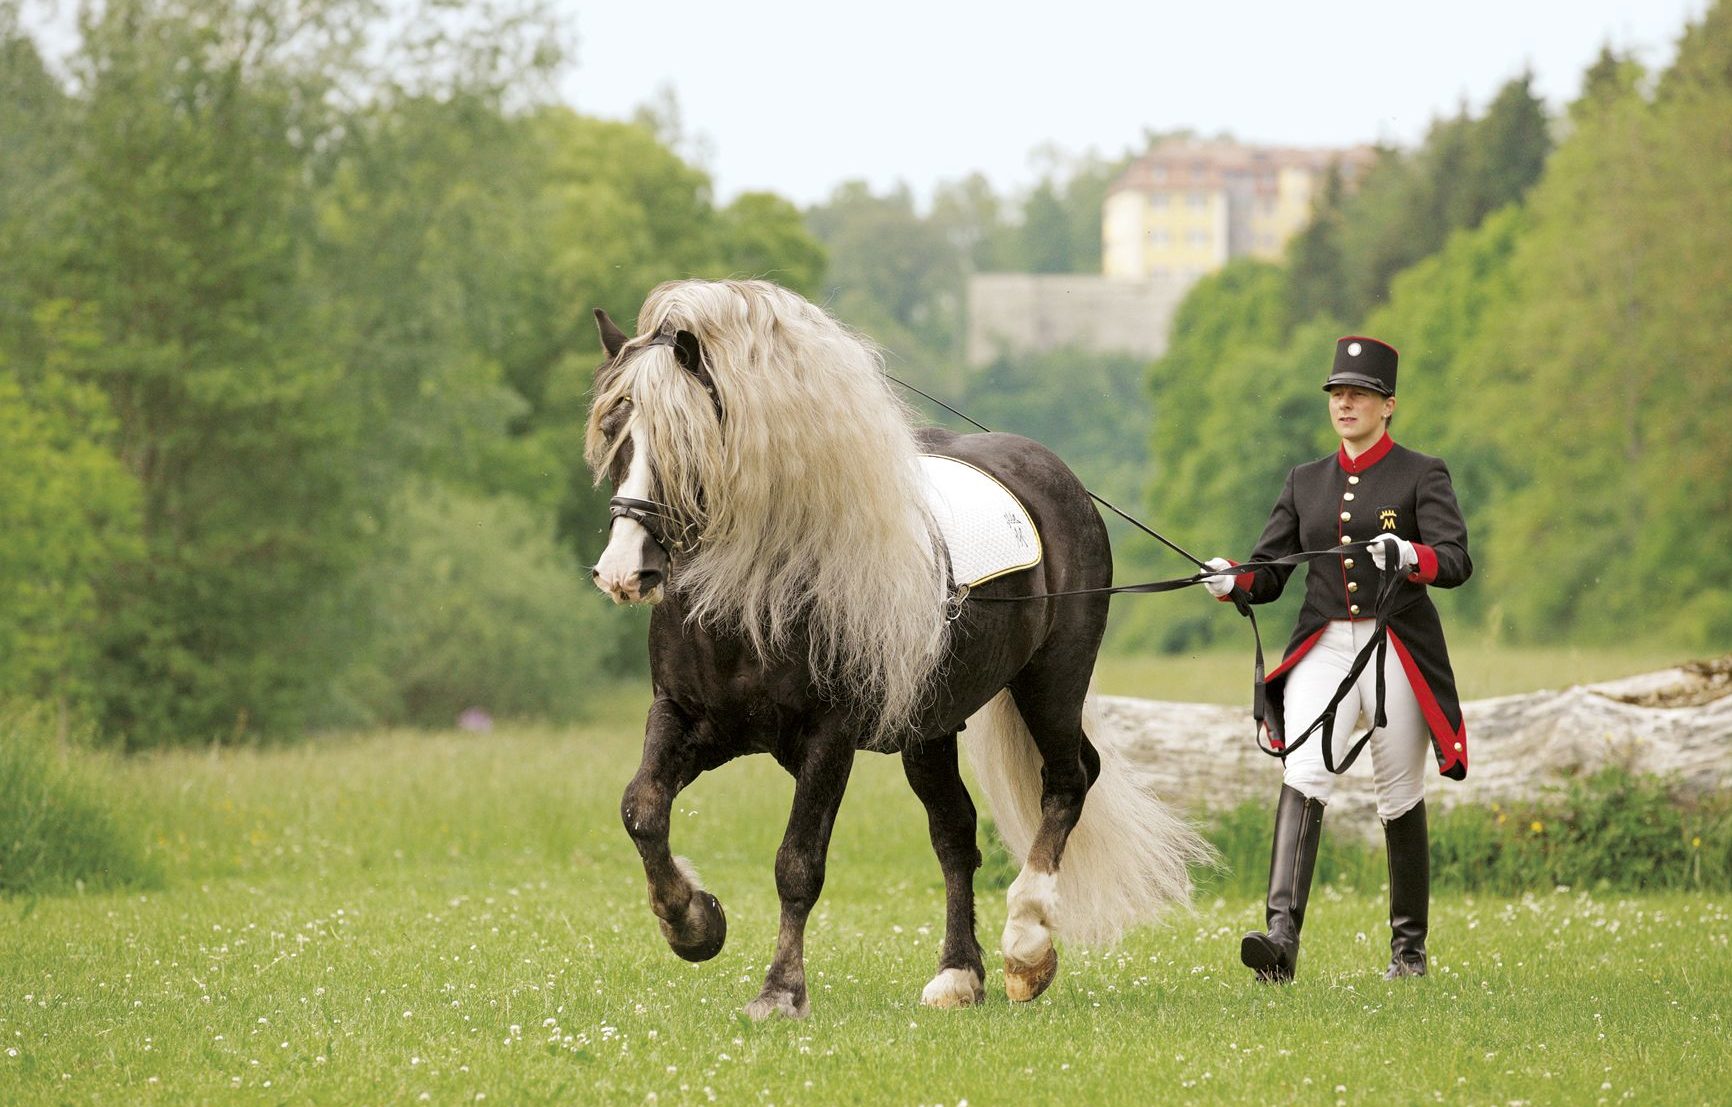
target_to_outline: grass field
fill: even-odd
[[[666,950],[646,903],[636,856],[617,819],[617,796],[636,758],[640,697],[613,698],[593,725],[563,732],[514,730],[487,736],[382,734],[269,750],[164,754],[96,765],[125,825],[139,828],[166,883],[155,891],[0,900],[0,1103],[945,1103],[1726,1103],[1732,1083],[1732,903],[1724,898],[1598,895],[1547,888],[1519,900],[1447,897],[1434,906],[1432,977],[1391,986],[1380,979],[1388,942],[1381,889],[1327,887],[1314,895],[1299,983],[1280,989],[1253,986],[1236,962],[1237,936],[1260,921],[1252,898],[1214,899],[1105,953],[1063,947],[1059,982],[1032,1006],[1009,1006],[993,972],[985,1008],[941,1013],[916,1003],[935,963],[944,897],[920,812],[891,759],[863,757],[840,816],[825,893],[808,934],[812,1018],[751,1024],[738,1011],[756,992],[773,943],[776,908],[771,867],[792,789],[767,758],[746,759],[698,781],[677,807],[675,848],[693,859],[729,911],[729,945],[714,962],[688,966]],[[980,932],[990,956],[1003,920],[1002,892],[982,889]]]

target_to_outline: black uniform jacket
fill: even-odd
[[[1250,560],[1261,561],[1391,533],[1414,544],[1419,564],[1390,599],[1389,637],[1427,721],[1441,775],[1460,780],[1467,772],[1466,734],[1441,622],[1427,591],[1430,586],[1456,587],[1471,575],[1466,529],[1444,461],[1400,446],[1386,436],[1354,460],[1345,451],[1293,468]],[[1284,681],[1292,668],[1315,643],[1332,619],[1372,619],[1379,573],[1369,557],[1315,560],[1306,565],[1306,598],[1282,663],[1267,676],[1269,735],[1278,748],[1287,732],[1283,718]],[[1246,572],[1234,578],[1256,604],[1280,597],[1291,567]],[[1295,733],[1312,724],[1307,720],[1293,720]]]

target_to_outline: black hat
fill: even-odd
[[[1345,336],[1338,340],[1332,372],[1322,389],[1326,391],[1337,386],[1348,385],[1374,390],[1386,396],[1395,395],[1396,387],[1398,353],[1394,348],[1379,340],[1362,336]]]

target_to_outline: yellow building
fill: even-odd
[[[1310,216],[1314,192],[1322,187],[1330,165],[1339,164],[1345,182],[1352,183],[1375,159],[1372,149],[1324,150],[1248,146],[1229,141],[1178,138],[1161,141],[1110,185],[1103,209],[1103,274],[1117,279],[1177,278],[1188,283],[1240,256],[1278,259],[1291,235],[1303,227]]]

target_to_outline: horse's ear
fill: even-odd
[[[617,356],[620,350],[629,338],[612,320],[604,309],[596,308],[594,313],[603,347],[610,359]]]
[[[712,377],[705,363],[697,336],[690,331],[681,329],[676,334],[673,348],[679,364],[696,378],[713,397],[715,391]]]

